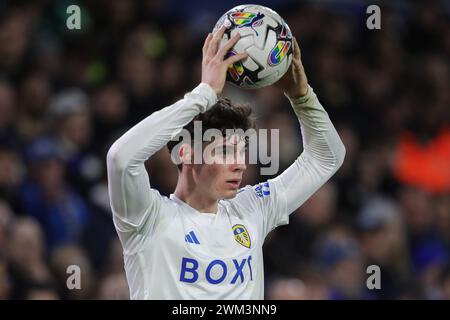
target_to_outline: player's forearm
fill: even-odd
[[[312,88],[308,85],[308,90],[306,95],[295,100],[291,100],[292,106],[300,122],[301,126],[303,141],[304,152],[308,153],[314,160],[319,162],[323,167],[333,171],[337,170],[341,165],[345,156],[345,148],[336,130],[327,113],[322,106]]]
[[[310,86],[306,95],[291,102],[295,112],[300,121],[302,133],[304,150],[295,162],[278,177],[281,181],[286,191],[287,209],[290,214],[302,204],[328,180],[339,168],[342,164],[345,156],[345,148],[337,132],[328,115],[317,98],[317,97]]]
[[[133,127],[113,144],[108,153],[108,165],[124,168],[130,166],[132,167],[143,163],[152,155],[162,148],[170,140],[187,124],[198,114],[205,111],[215,104],[217,97],[214,91],[207,84],[200,84],[191,92],[185,95],[185,97],[174,104],[152,114]]]

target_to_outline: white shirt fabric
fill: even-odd
[[[108,181],[110,199],[114,223],[123,247],[125,269],[132,299],[264,299],[264,277],[262,248],[266,235],[277,226],[287,224],[289,215],[302,204],[334,174],[344,161],[345,149],[334,127],[310,86],[305,96],[290,102],[300,121],[304,150],[294,163],[277,177],[253,186],[247,186],[239,190],[236,198],[219,201],[217,213],[201,213],[179,199],[173,194],[168,197],[163,196],[156,190],[151,188],[144,162],[161,148],[198,114],[207,110],[217,102],[217,96],[209,85],[202,83],[174,104],[150,115],[128,131],[110,147],[107,157]]]

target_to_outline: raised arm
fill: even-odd
[[[107,158],[108,183],[110,202],[116,225],[121,231],[128,231],[140,226],[151,213],[158,211],[160,195],[156,190],[151,190],[148,176],[144,164],[147,159],[163,147],[174,137],[198,114],[207,110],[217,102],[217,95],[221,93],[225,82],[227,66],[246,57],[245,54],[236,55],[224,60],[225,53],[239,40],[238,36],[231,39],[222,49],[218,50],[219,43],[222,38],[225,29],[221,28],[215,35],[209,34],[203,48],[202,75],[202,83],[176,103],[152,114],[133,127],[115,142],[108,151]]]
[[[294,38],[294,56],[292,67],[279,83],[288,97],[301,125],[304,150],[294,163],[274,180],[279,180],[284,187],[286,194],[287,212],[292,213],[326,182],[332,177],[342,164],[345,156],[345,148],[328,115],[322,106],[313,90],[308,84],[300,57],[300,49]]]
[[[188,123],[198,114],[206,110],[216,102],[215,92],[207,85],[202,83],[190,93],[186,94],[184,98],[172,105],[152,114],[130,129],[112,145],[107,155],[108,186],[111,206],[114,216],[131,227],[138,227],[146,215],[157,210],[159,194],[150,189],[149,178],[144,165],[145,161],[164,146]]]

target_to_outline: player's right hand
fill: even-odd
[[[245,59],[248,55],[246,52],[237,54],[229,57],[225,60],[225,56],[230,49],[235,45],[240,38],[239,33],[227,41],[224,46],[219,49],[220,43],[226,28],[223,26],[213,34],[209,33],[205,41],[203,48],[202,73],[202,82],[210,85],[217,95],[221,94],[226,80],[226,74],[228,66],[240,60]]]

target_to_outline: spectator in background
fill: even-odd
[[[10,229],[15,217],[8,203],[0,199],[0,258],[6,258],[9,249],[9,237]]]
[[[123,250],[120,242],[117,238],[110,242],[109,250],[107,250],[108,255],[107,259],[107,263],[105,265],[103,271],[102,269],[103,274],[112,274],[123,273],[124,271]]]
[[[364,257],[358,243],[351,233],[345,228],[334,226],[328,230],[316,241],[315,248],[316,255],[315,259],[317,264],[330,286],[330,294],[329,299],[337,300],[358,299],[371,299],[376,298],[371,295],[366,286],[364,264]]]
[[[99,282],[97,296],[96,294],[96,299],[105,300],[129,300],[129,290],[123,265],[123,256],[121,242],[117,239],[111,242],[108,254],[107,262],[104,267],[101,278]]]
[[[67,176],[72,185],[82,192],[85,197],[91,186],[101,178],[103,172],[101,166],[101,161],[91,152],[90,147],[92,147],[92,123],[91,114],[89,106],[89,98],[83,91],[76,89],[69,89],[58,94],[51,99],[48,115],[50,119],[52,129],[54,134],[56,146],[61,156],[67,171]]]
[[[0,146],[0,203],[2,199],[7,202],[14,212],[22,213],[23,207],[19,197],[19,188],[25,173],[24,166],[21,157],[13,146]]]
[[[436,221],[437,228],[440,234],[440,238],[445,242],[448,248],[450,248],[450,198],[446,193],[441,195],[435,196],[433,200],[434,208],[437,214]]]
[[[439,277],[439,282],[440,294],[439,298],[445,300],[450,300],[450,264],[446,264],[448,265],[444,268],[442,270]]]
[[[60,298],[56,291],[52,286],[46,285],[33,285],[27,292],[26,297],[25,295],[25,300],[60,300]]]
[[[53,286],[54,284],[51,273],[47,266],[45,259],[45,252],[44,235],[38,223],[32,218],[27,217],[25,218],[18,218],[12,225],[9,241],[8,254],[10,265],[10,274],[13,281],[13,286],[11,296],[12,299],[24,299],[27,295],[28,290],[36,285],[46,285]]]
[[[381,299],[393,299],[399,296],[410,277],[411,267],[408,262],[410,261],[406,231],[399,207],[392,201],[383,197],[375,197],[364,205],[358,214],[356,224],[359,231],[361,247],[364,254],[367,260],[367,265],[377,265],[382,270],[383,284],[381,289],[373,292]]]
[[[12,285],[12,282],[8,271],[6,259],[0,256],[0,300],[7,300],[11,298],[10,294]]]
[[[17,128],[20,134],[22,140],[28,142],[37,136],[44,134],[48,131],[48,120],[46,116],[49,98],[51,91],[51,86],[50,81],[44,73],[38,72],[33,72],[25,76],[22,81],[19,88],[19,99],[18,104],[19,108],[17,124]]]
[[[304,266],[298,273],[298,277],[283,278],[285,277],[278,277],[268,282],[268,289],[266,299],[273,300],[324,300],[329,299],[330,291],[326,281],[318,271],[316,271],[314,266],[310,265],[311,266]]]
[[[296,275],[301,265],[313,257],[314,253],[313,243],[331,226],[337,213],[337,192],[336,187],[333,182],[328,182],[323,186],[303,204],[303,206],[291,215],[290,219],[289,228],[280,228],[272,232],[266,242],[264,249],[266,253],[265,261],[267,270],[276,270],[280,273],[286,276]]]
[[[18,137],[17,130],[15,126],[16,105],[15,102],[16,98],[14,89],[11,84],[5,81],[0,78],[0,145],[9,144],[13,144],[18,143]]]
[[[71,189],[64,178],[65,168],[60,153],[54,140],[50,138],[38,138],[29,145],[26,151],[26,155],[29,171],[29,178],[25,181],[21,191],[21,199],[25,209],[26,213],[37,219],[42,227],[46,237],[46,242],[48,251],[59,245],[69,243],[79,243],[82,238],[84,230],[89,220],[89,213],[88,206],[76,191]]]
[[[408,232],[408,236],[414,279],[419,279],[421,287],[424,291],[424,294],[430,298],[434,298],[438,279],[438,274],[443,266],[448,262],[450,249],[443,239],[441,238],[436,224],[437,220],[437,216],[436,207],[432,205],[432,196],[424,190],[414,187],[404,187],[399,194],[399,198]]]
[[[63,299],[78,300],[92,299],[95,286],[96,288],[95,274],[90,261],[88,257],[80,246],[72,245],[62,245],[52,251],[50,259],[51,267],[57,281],[59,294]],[[67,287],[67,280],[70,275],[67,272],[69,266],[76,266],[80,272],[80,287],[72,290]]]
[[[304,283],[300,279],[294,278],[277,278],[270,283],[269,288],[266,294],[266,299],[271,300],[307,300],[306,289]]]
[[[114,141],[114,137],[118,137],[127,129],[129,122],[129,106],[127,98],[122,86],[117,83],[108,83],[94,90],[92,101],[93,121],[92,145],[96,146],[97,153],[103,160],[106,155],[109,146]]]
[[[303,45],[304,61],[314,87],[321,95],[346,147],[346,160],[331,184],[325,186],[291,218],[291,227],[278,229],[269,235],[265,248],[268,298],[324,299],[343,298],[450,299],[450,280],[448,266],[450,247],[449,147],[450,99],[450,36],[449,6],[443,0],[430,2],[404,1],[400,6],[386,1],[382,9],[382,29],[375,32],[361,27],[362,5],[354,1],[339,2],[284,1],[286,8],[276,0],[268,2],[286,21]],[[104,160],[106,151],[121,133],[160,106],[168,105],[200,81],[201,59],[193,50],[218,17],[232,4],[195,1],[200,11],[192,10],[192,3],[181,6],[179,1],[82,1],[82,28],[81,32],[68,31],[65,25],[65,4],[46,1],[11,1],[1,2],[0,18],[0,298],[42,299],[47,298],[80,298],[62,291],[64,264],[88,265],[92,277],[86,297],[102,299],[129,298],[117,245],[117,237],[111,219]],[[288,122],[281,110],[286,100],[274,87],[249,91],[229,86],[224,94],[234,100],[249,102],[254,106],[259,127],[280,129],[280,169],[297,153],[299,136],[290,134],[298,123]],[[167,194],[173,189],[178,174],[165,149],[150,161],[152,183]],[[61,271],[58,283],[24,278],[18,270],[25,266],[28,253],[38,275],[51,266]],[[365,268],[370,264],[381,265],[382,290],[368,293],[356,285],[358,281],[365,285]],[[259,180],[259,165],[249,165],[243,179],[243,186]],[[50,143],[37,143],[42,135],[49,137]],[[37,218],[39,225],[33,220],[21,219],[23,215]],[[344,224],[350,231],[335,233]],[[48,244],[43,254],[42,241]]]
[[[394,173],[397,179],[408,185],[419,187],[430,193],[450,193],[450,128],[444,128],[436,133],[434,137],[430,137],[428,143],[423,144],[420,137],[411,132],[404,132],[400,138],[394,165]],[[439,112],[429,112],[439,117]]]
[[[160,96],[157,91],[158,67],[155,60],[149,52],[149,44],[156,31],[153,26],[142,24],[144,25],[140,25],[130,32],[124,42],[117,59],[118,79],[127,92],[131,103],[131,109],[132,123],[135,124],[141,119],[147,116],[153,112],[152,108],[156,106],[167,104],[167,101],[159,103]]]
[[[11,293],[13,285],[14,285],[13,280],[11,277],[8,265],[9,263],[9,247],[10,243],[9,241],[10,229],[14,219],[14,215],[9,206],[8,203],[0,199],[0,300],[6,300],[11,298]]]
[[[8,45],[0,45],[0,69],[9,75],[13,75],[17,74],[20,68],[20,64],[26,53],[29,43],[30,37],[29,39],[31,16],[21,8],[15,7],[13,8],[6,8],[4,12],[0,12],[0,43]]]

